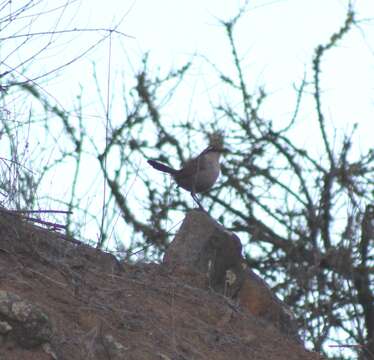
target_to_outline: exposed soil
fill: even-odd
[[[0,289],[14,293],[36,305],[47,314],[52,324],[53,332],[49,355],[47,348],[23,349],[15,342],[4,337],[0,343],[0,360],[21,359],[76,359],[144,359],[181,360],[208,359],[295,360],[320,359],[318,354],[309,352],[292,340],[279,333],[273,326],[241,309],[223,296],[200,286],[205,282],[200,275],[189,272],[176,276],[163,266],[156,264],[138,264],[132,265],[118,262],[112,255],[101,252],[86,245],[73,243],[56,233],[36,227],[21,220],[15,216],[0,212]]]

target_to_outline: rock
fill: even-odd
[[[175,238],[169,246],[165,254],[163,261],[164,265],[171,267],[183,267],[206,274],[209,280],[209,285],[218,291],[223,291],[225,284],[226,271],[231,268],[236,266],[241,260],[241,253],[242,247],[239,238],[234,234],[227,231],[204,212],[194,210],[188,213],[182,225]]]
[[[294,338],[296,341],[301,343],[301,340],[298,335],[298,327],[293,314],[286,304],[281,301],[271,290],[264,280],[260,278],[257,274],[248,267],[244,261],[243,261],[238,275],[239,280],[239,284],[227,285],[228,293],[232,287],[235,289],[240,288],[234,292],[233,298],[237,298],[241,307],[246,309],[252,314],[262,318],[270,322],[278,328],[281,332]]]
[[[128,355],[127,348],[126,348],[120,343],[111,335],[108,334],[103,337],[103,344],[106,350],[110,360],[121,360],[126,359],[127,355]]]
[[[50,340],[52,335],[52,326],[47,316],[36,306],[14,294],[6,291],[0,290],[0,320],[2,324],[2,334],[6,330],[6,335],[14,340],[17,344],[26,349],[38,346]]]
[[[0,321],[0,334],[6,334],[12,330],[12,326],[10,324],[5,321]]]
[[[57,356],[56,352],[54,352],[50,343],[44,343],[42,346],[43,351],[50,356],[50,358],[54,360],[58,360],[58,356]]]
[[[194,210],[188,213],[180,229],[168,248],[163,259],[163,264],[177,274],[179,269],[195,271],[205,274],[208,280],[208,286],[227,297],[237,300],[241,308],[245,309],[253,315],[264,319],[272,324],[285,334],[291,336],[297,341],[301,342],[297,334],[298,328],[292,313],[285,304],[274,295],[266,283],[248,267],[244,259],[241,255],[242,246],[239,238],[219,224],[206,213]]]

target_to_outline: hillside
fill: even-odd
[[[135,360],[150,359],[172,360],[195,359],[308,360],[320,359],[319,355],[306,351],[299,341],[274,323],[274,317],[267,318],[265,314],[260,312],[255,317],[253,304],[248,297],[248,291],[227,294],[227,288],[220,292],[220,280],[216,276],[207,287],[207,276],[196,267],[196,271],[187,265],[194,255],[185,254],[183,264],[179,264],[175,251],[180,255],[184,250],[178,247],[178,238],[183,241],[188,230],[188,221],[184,223],[163,264],[129,264],[119,262],[111,255],[68,239],[58,233],[42,229],[2,211],[0,217],[0,360],[25,359],[31,360],[58,359],[131,359]],[[209,221],[195,212],[188,215],[194,221]],[[203,264],[201,254],[197,254],[200,260],[199,264]]]

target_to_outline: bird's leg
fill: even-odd
[[[193,199],[198,205],[200,210],[201,210],[205,212],[206,212],[206,211],[201,204],[195,192],[193,191],[192,190],[191,195]]]
[[[194,200],[198,205],[200,210],[206,212],[202,205],[201,204],[196,194],[196,185],[197,179],[200,169],[200,158],[199,156],[196,160],[196,167],[195,172],[194,179],[192,187],[191,195]]]

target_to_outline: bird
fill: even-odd
[[[207,191],[213,186],[220,174],[220,156],[225,151],[222,144],[222,136],[217,136],[212,138],[210,145],[197,156],[185,162],[181,169],[177,170],[155,160],[148,160],[147,163],[157,170],[171,175],[178,186],[190,192],[193,199],[197,204],[201,210],[205,211],[196,194]]]

